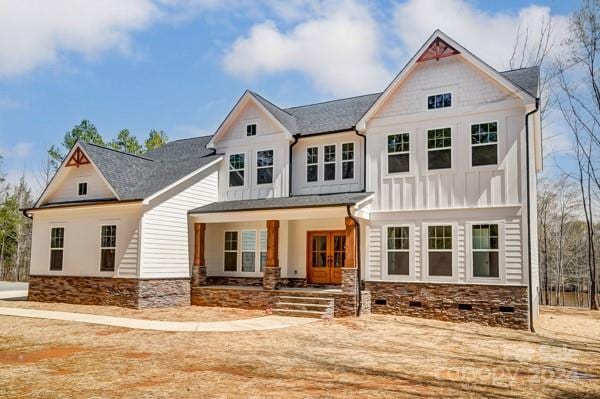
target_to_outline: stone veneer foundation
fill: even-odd
[[[239,286],[250,286],[263,287],[263,277],[241,277],[219,276],[208,276],[205,284],[199,284],[202,285],[216,285]],[[304,278],[279,278],[279,287],[293,287],[298,288],[307,286],[307,280]]]
[[[458,322],[474,322],[486,325],[528,330],[528,304],[527,287],[521,286],[513,286],[458,284],[382,282],[365,281],[365,289],[371,293],[371,313],[378,313],[411,316]]]
[[[138,279],[64,276],[29,276],[28,301],[51,302],[60,302],[80,304],[118,306],[134,308],[161,307],[190,305],[190,280],[185,278],[179,279]]]

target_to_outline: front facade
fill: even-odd
[[[31,299],[150,306],[190,303],[201,305],[273,308],[275,313],[292,314],[328,309],[338,317],[366,312],[410,315],[528,329],[537,314],[537,274],[535,206],[535,173],[541,169],[541,137],[538,107],[538,68],[497,72],[444,34],[436,30],[384,92],[283,110],[250,90],[243,95],[213,136],[170,143],[163,149],[140,158],[78,142],[34,208],[26,211],[34,220]],[[81,199],[81,182],[87,183],[87,198]],[[325,295],[332,303],[317,303]],[[120,168],[106,167],[109,162],[118,163]]]

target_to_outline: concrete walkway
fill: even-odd
[[[249,319],[225,321],[205,322],[192,322],[158,321],[98,315],[90,314],[64,312],[22,308],[0,307],[0,316],[10,316],[36,318],[78,322],[136,329],[146,330],[180,332],[221,332],[254,331],[277,329],[307,324],[319,320],[308,318],[273,316],[267,316]]]

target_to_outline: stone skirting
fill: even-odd
[[[476,322],[484,325],[505,327],[524,330],[528,329],[528,306],[527,287],[518,286],[485,285],[463,284],[446,284],[399,282],[382,282],[366,281],[365,285],[371,296],[371,313],[378,313],[411,316],[458,322]]]
[[[30,276],[29,282],[28,301],[51,302],[61,302],[79,304],[116,306],[135,308],[179,306],[190,304],[190,280],[185,278],[179,279],[141,279],[61,276]]]
[[[205,285],[215,285],[238,286],[248,286],[263,287],[263,277],[241,277],[219,276],[210,276],[205,280],[207,281]],[[279,287],[286,287],[301,288],[307,286],[307,282],[306,278],[281,278],[279,281]]]
[[[348,294],[352,294],[357,292],[358,282],[358,276],[356,268],[348,268],[344,267],[341,269],[342,275],[342,291]]]
[[[281,267],[273,267],[265,266],[263,273],[263,288],[267,290],[274,290],[279,288],[281,276]]]

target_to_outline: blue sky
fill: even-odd
[[[221,121],[246,88],[252,88],[280,106],[297,105],[382,90],[392,77],[435,28],[440,28],[497,68],[505,70],[518,26],[534,26],[550,14],[557,25],[557,36],[565,35],[567,16],[578,3],[569,1],[470,1],[456,0],[426,1],[420,0],[365,2],[358,0],[329,0],[320,2],[301,0],[252,2],[221,0],[107,0],[95,3],[66,0],[36,3],[14,0],[0,0],[0,152],[4,157],[2,168],[12,182],[24,172],[36,190],[36,177],[48,146],[61,142],[65,132],[83,119],[91,120],[106,138],[113,138],[121,128],[127,128],[141,139],[152,129],[162,129],[173,139],[210,134]]]

